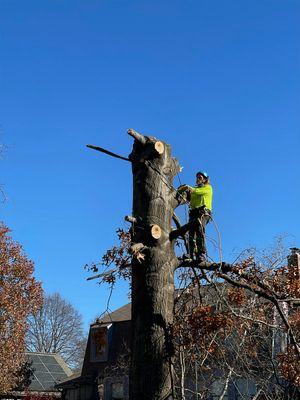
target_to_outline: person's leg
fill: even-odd
[[[189,254],[191,259],[193,259],[195,254],[196,254],[196,240],[198,228],[198,222],[197,217],[198,219],[198,213],[196,209],[192,209],[194,210],[190,210],[189,215],[189,225],[190,223],[189,232]]]
[[[192,225],[189,231],[189,254],[191,259],[193,259],[195,253],[196,243],[196,231],[194,227],[194,225]]]
[[[210,216],[203,214],[199,217],[198,222],[199,220],[199,226],[197,232],[196,238],[197,252],[197,258],[205,258],[207,253],[205,239],[205,229],[208,222],[209,222]]]

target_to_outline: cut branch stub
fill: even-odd
[[[154,147],[158,154],[161,154],[159,155],[163,154],[164,150],[164,144],[160,141],[156,141],[154,145]]]
[[[161,237],[162,231],[160,227],[156,224],[155,224],[151,226],[151,236],[155,239],[159,239]]]
[[[142,144],[145,145],[147,141],[147,140],[145,136],[139,133],[132,129],[128,129],[127,133],[131,136],[136,140]]]
[[[136,258],[139,263],[140,263],[145,260],[145,256],[146,257],[144,253],[142,253],[142,250],[145,250],[146,248],[143,243],[135,243],[129,248],[129,252],[132,256]]]
[[[128,215],[126,215],[124,219],[126,219],[124,220],[133,224],[137,222],[137,219],[135,217]]]
[[[129,253],[133,255],[137,254],[139,252],[146,247],[144,245],[143,243],[136,243],[132,245],[131,246],[129,249]]]

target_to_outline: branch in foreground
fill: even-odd
[[[130,162],[129,158],[124,157],[110,151],[100,147],[92,145],[87,145],[87,147],[104,153],[111,156]]]
[[[113,268],[115,269],[111,269],[102,273],[98,274],[97,275],[86,278],[87,281],[97,279],[101,277],[101,278],[107,276],[108,276],[117,271],[118,271],[118,268]]]
[[[226,273],[227,272],[232,272],[233,270],[233,265],[225,262],[219,263],[211,263],[206,261],[202,261],[200,262],[197,260],[188,259],[186,260],[179,260],[179,262],[176,268],[186,267],[190,268],[201,269],[209,271],[221,271]]]
[[[277,310],[286,328],[292,343],[294,346],[299,358],[300,358],[300,348],[296,338],[290,324],[288,320],[284,314],[280,306],[278,299],[276,298],[276,294],[271,295],[260,289],[255,289],[257,288],[253,287],[247,283],[238,282],[232,279],[225,274],[221,273],[217,274],[225,280],[234,286],[244,288],[273,303]]]

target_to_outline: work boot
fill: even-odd
[[[184,254],[179,258],[183,261],[191,261],[191,258],[189,254]]]
[[[198,255],[197,253],[196,260],[199,262],[206,262],[207,260],[206,254],[204,253],[199,253]]]

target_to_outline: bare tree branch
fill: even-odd
[[[131,162],[130,161],[130,159],[119,155],[103,148],[97,146],[91,145],[87,145],[86,147],[102,152],[106,154],[123,160]]]

